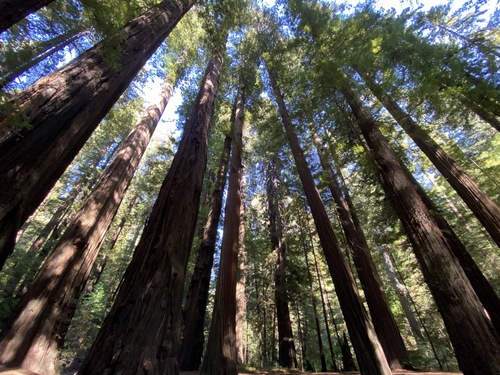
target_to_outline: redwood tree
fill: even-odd
[[[286,256],[287,250],[286,243],[283,236],[283,227],[279,204],[278,181],[279,178],[277,169],[273,161],[268,162],[266,181],[267,179],[267,192],[270,235],[273,249],[276,253],[276,262],[274,274],[275,288],[275,297],[276,311],[278,326],[278,361],[281,367],[294,368],[298,367],[297,363],[295,346],[293,335],[289,308],[286,275]]]
[[[234,132],[227,199],[226,198],[224,228],[217,285],[213,312],[206,352],[200,373],[205,374],[222,374],[233,375],[237,374],[236,325],[236,293],[240,226],[241,214],[241,179],[242,157],[242,137],[244,121],[245,87],[241,86],[238,91],[235,103]]]
[[[323,202],[317,189],[296,135],[292,127],[292,123],[279,87],[273,73],[268,69],[270,80],[283,122],[301,181],[305,192],[328,265],[353,345],[361,372],[368,374],[392,374],[389,367],[371,321],[360,299],[353,276],[344,259]]]
[[[200,366],[203,352],[204,336],[204,324],[209,294],[210,281],[210,277],[213,265],[217,235],[222,208],[223,198],[231,147],[231,137],[226,136],[224,143],[214,188],[212,194],[212,199],[206,223],[203,229],[200,243],[192,277],[188,290],[183,315],[184,322],[183,339],[181,347],[179,351],[178,357],[180,369],[184,371],[197,371]]]
[[[149,58],[192,5],[192,0],[164,0],[158,5],[129,22],[122,30],[120,46],[121,52],[114,64],[109,64],[105,40],[85,52],[64,67],[41,79],[12,99],[11,103],[17,111],[14,115],[5,111],[0,111],[0,129],[7,133],[0,145],[0,228],[0,268],[13,250],[16,233],[20,227],[39,205],[99,123]],[[17,125],[25,121],[30,125],[15,133],[3,128]]]
[[[62,348],[68,325],[73,317],[77,302],[81,295],[105,237],[131,181],[136,169],[166,106],[172,93],[175,82],[167,82],[162,89],[160,101],[156,104],[151,105],[126,139],[99,182],[67,228],[19,304],[7,330],[3,330],[0,342],[0,362],[10,366],[17,366],[46,374],[56,373],[58,357],[58,349]]]
[[[362,133],[372,153],[384,189],[401,221],[410,240],[424,276],[443,319],[457,358],[460,369],[466,374],[492,374],[500,372],[500,364],[498,360],[500,353],[500,338],[496,333],[458,260],[454,255],[453,247],[457,245],[456,241],[446,230],[442,230],[440,224],[426,205],[410,177],[406,174],[398,159],[378,128],[374,119],[355,92],[343,78],[339,76],[341,90],[357,119]]]
[[[486,229],[499,247],[500,245],[500,208],[478,185],[462,168],[459,164],[440,147],[412,118],[381,86],[377,84],[371,76],[367,74],[362,74],[364,80],[370,89],[378,99],[393,117],[446,179]]]
[[[328,186],[336,205],[336,210],[350,250],[352,252],[353,258],[374,326],[391,369],[400,369],[405,365],[409,365],[409,359],[404,342],[391,310],[383,289],[381,281],[371,255],[370,249],[363,230],[356,214],[347,189],[341,189],[339,179],[340,170],[336,173],[331,164],[317,132],[312,128],[314,140],[322,167],[327,176]]]
[[[176,154],[163,184],[130,263],[125,273],[114,303],[99,332],[80,370],[80,374],[178,374],[177,352],[180,345],[181,329],[181,313],[185,274],[193,239],[199,207],[202,181],[206,166],[208,139],[223,58],[223,52],[218,49],[210,59],[196,99],[188,119]]]

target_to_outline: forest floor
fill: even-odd
[[[245,374],[246,375],[313,375],[360,375],[360,372],[317,372],[313,373],[309,372],[303,372],[294,370],[290,371],[277,370],[273,371],[257,370],[250,371],[240,370],[239,373],[241,375]],[[396,370],[391,373],[394,375],[410,375],[414,374],[423,375],[462,375],[462,372],[449,372],[429,371],[431,372],[420,371]],[[198,372],[181,372],[181,375],[198,375]]]
[[[322,372],[312,373],[297,371],[273,371],[255,370],[253,371],[239,371],[239,374],[254,375],[307,375],[311,374],[318,375],[360,375],[360,372]],[[443,372],[433,371],[429,372],[421,371],[416,371],[398,370],[391,373],[394,375],[409,375],[413,374],[424,375],[461,375],[461,372]],[[0,375],[39,375],[32,372],[25,370],[12,368],[7,370],[4,366],[0,366]],[[194,372],[181,372],[181,375],[198,375],[198,371]],[[63,372],[63,374],[70,374],[67,372]],[[75,372],[71,372],[72,375]]]

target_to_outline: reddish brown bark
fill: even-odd
[[[295,347],[293,336],[289,307],[286,276],[286,258],[287,250],[286,243],[283,236],[283,228],[279,204],[278,182],[279,176],[274,163],[269,161],[267,171],[267,192],[270,235],[273,249],[276,254],[276,262],[274,275],[275,289],[275,299],[278,327],[278,361],[280,366],[290,368],[298,368]]]
[[[456,161],[452,158],[412,119],[410,115],[403,110],[396,101],[389,95],[367,74],[362,75],[369,88],[399,124],[446,179],[457,193],[487,230],[499,247],[500,245],[500,208],[461,167]],[[500,305],[496,307],[500,311]]]
[[[221,250],[219,271],[215,296],[215,300],[206,353],[200,373],[205,374],[220,374],[233,375],[237,374],[236,329],[236,294],[240,224],[241,216],[241,185],[242,151],[242,135],[244,120],[244,86],[239,88],[235,103],[235,113],[233,145],[230,166],[229,184],[225,210],[224,230]]]
[[[429,210],[411,179],[405,172],[394,153],[378,128],[375,121],[356,94],[348,84],[342,84],[342,91],[357,118],[362,133],[373,155],[383,187],[397,213],[410,240],[426,281],[433,295],[444,322],[451,341],[461,370],[466,374],[492,374],[500,372],[500,364],[497,360],[500,354],[500,339],[496,334],[465,274],[457,259],[453,254],[453,247],[457,244],[447,231],[442,230],[440,224]]]
[[[99,123],[145,63],[192,5],[191,0],[165,0],[157,6],[131,21],[123,29],[122,53],[118,59],[117,66],[108,64],[106,60],[106,43],[100,43],[85,52],[64,67],[40,80],[12,99],[12,103],[31,126],[17,133],[8,135],[0,145],[0,236],[0,268],[12,251],[17,230],[39,205]],[[0,116],[0,129],[12,123],[13,117],[4,111]]]
[[[0,34],[30,14],[35,12],[54,1],[52,0],[25,0],[21,1],[17,0],[2,0],[0,3]]]
[[[177,352],[180,345],[181,329],[181,313],[185,274],[193,239],[199,207],[202,182],[206,166],[209,130],[217,91],[222,63],[222,52],[213,55],[207,68],[195,103],[185,126],[181,141],[169,171],[163,183],[156,201],[123,279],[114,303],[98,334],[79,373],[92,375],[97,374],[178,374]]]
[[[409,365],[409,358],[400,332],[390,308],[386,297],[363,230],[355,212],[347,189],[340,189],[338,177],[328,159],[318,135],[313,128],[314,139],[322,166],[328,177],[328,186],[336,204],[336,209],[352,255],[370,313],[375,330],[382,346],[389,365],[393,369],[401,369],[405,365]]]
[[[66,334],[67,328],[74,314],[77,302],[80,297],[107,232],[126,192],[141,158],[167,104],[173,90],[172,84],[168,83],[163,88],[159,103],[150,106],[127,138],[95,188],[66,230],[20,302],[9,329],[3,331],[0,343],[0,362],[10,366],[18,366],[46,374],[56,373],[57,365],[57,350],[61,348]]]
[[[226,136],[224,143],[217,174],[217,178],[212,194],[212,200],[210,210],[204,227],[200,245],[198,252],[194,269],[187,295],[183,316],[184,320],[183,341],[180,349],[178,359],[181,371],[196,371],[200,367],[203,352],[204,336],[204,324],[209,293],[210,281],[210,277],[213,265],[217,234],[222,208],[223,198],[231,147],[231,137]]]
[[[361,371],[367,374],[383,374],[387,375],[391,373],[371,321],[360,299],[353,276],[344,259],[319,192],[316,187],[296,134],[293,130],[292,125],[283,97],[273,74],[269,72],[270,79],[296,164],[299,175],[313,216],[317,231],[334,284],[358,361],[359,366]]]

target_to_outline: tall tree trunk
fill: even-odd
[[[195,103],[185,126],[182,138],[170,169],[163,183],[156,201],[123,279],[115,301],[99,332],[82,366],[81,374],[170,374],[178,374],[177,353],[180,344],[182,299],[185,275],[198,215],[203,176],[206,168],[208,138],[222,64],[222,50],[212,56],[207,68]]]
[[[74,30],[67,33],[56,37],[44,44],[40,51],[33,51],[32,57],[27,61],[19,61],[13,69],[1,73],[0,84],[0,89],[2,89],[21,75],[48,57],[63,49],[89,32],[80,32],[75,34]]]
[[[327,213],[315,184],[300,146],[297,136],[293,130],[290,118],[286,108],[284,100],[273,74],[269,72],[270,80],[272,85],[299,174],[315,223],[320,240],[335,287],[358,361],[360,367],[360,371],[366,374],[391,374],[389,367],[371,321],[361,302],[353,276],[344,259]]]
[[[347,189],[342,189],[339,185],[340,170],[336,173],[329,161],[318,134],[313,128],[314,139],[322,167],[327,175],[329,188],[336,205],[337,213],[349,247],[353,255],[354,262],[368,306],[374,327],[383,349],[388,362],[391,369],[401,369],[410,362],[401,334],[390,308],[386,297],[363,230],[354,209]]]
[[[275,287],[275,300],[277,313],[278,327],[278,362],[280,366],[288,368],[297,368],[296,354],[291,322],[288,299],[286,275],[286,258],[287,248],[283,236],[283,229],[279,204],[279,194],[278,190],[279,172],[276,168],[274,162],[269,161],[267,171],[267,188],[268,210],[270,225],[271,244],[276,255],[276,262],[274,275]]]
[[[301,348],[301,371],[305,371],[305,364],[307,352],[307,347],[304,339],[303,330],[301,324],[301,318],[298,303],[296,303],[295,308],[296,306],[297,326],[298,324],[297,331],[298,329],[299,344]]]
[[[235,102],[234,135],[231,159],[228,191],[225,210],[224,230],[221,250],[219,271],[213,312],[205,358],[200,373],[205,374],[224,374],[228,375],[237,374],[236,331],[236,294],[238,259],[240,222],[241,218],[241,179],[242,157],[242,135],[244,120],[244,87],[240,86]]]
[[[222,208],[224,189],[225,189],[227,172],[231,147],[231,137],[226,135],[221,155],[215,185],[212,194],[212,199],[209,213],[202,233],[203,233],[196,260],[194,270],[188,290],[183,314],[184,322],[183,340],[178,356],[179,366],[182,371],[197,371],[200,366],[203,352],[204,336],[204,324],[209,294],[210,280],[213,265],[217,235]]]
[[[499,247],[500,245],[500,208],[477,184],[473,179],[471,179],[456,161],[447,154],[399,105],[394,99],[390,96],[367,74],[362,74],[367,85],[377,98],[389,112],[392,116],[436,167],[462,199],[490,234]],[[495,309],[500,310],[500,303]]]
[[[412,333],[417,334],[417,337],[420,335],[422,342],[424,339],[420,332],[418,324],[415,319],[409,303],[413,306],[413,308],[427,339],[436,360],[441,371],[444,369],[430,334],[426,326],[417,306],[405,284],[404,279],[393,263],[391,254],[381,248],[378,249],[382,252],[384,258],[384,262],[389,278],[393,284],[398,296],[401,296],[400,300],[404,311],[409,322]],[[416,341],[420,341],[417,338]]]
[[[236,339],[237,359],[239,365],[247,363],[245,361],[248,351],[248,347],[243,338],[246,329],[247,321],[246,316],[247,306],[246,289],[247,257],[247,252],[245,244],[246,226],[246,207],[245,203],[246,199],[246,190],[247,188],[244,168],[242,165],[241,174],[241,216],[239,232],[238,270],[236,293]],[[243,165],[245,164],[243,159]]]
[[[115,65],[109,63],[106,58],[106,45],[105,41],[88,50],[64,67],[40,80],[12,99],[13,106],[18,109],[20,117],[25,118],[30,126],[17,133],[9,134],[0,145],[0,204],[0,268],[13,250],[16,233],[22,224],[34,211],[58,179],[102,119],[145,63],[192,5],[191,0],[164,0],[157,6],[129,22],[123,29],[123,40],[120,45],[122,52]],[[4,112],[0,114],[0,129],[16,120],[11,115]]]
[[[51,3],[54,0],[25,0],[21,1],[17,0],[4,0],[0,2],[0,33],[4,32],[13,25],[23,19],[30,14],[35,12],[47,5]]]
[[[459,100],[464,106],[468,108],[484,121],[491,125],[495,129],[500,132],[500,121],[496,115],[490,112],[469,98],[461,93],[457,95]]]
[[[499,337],[500,337],[500,300],[493,288],[479,268],[470,254],[457,236],[452,228],[439,212],[438,208],[434,204],[430,199],[422,187],[408,170],[404,164],[400,164],[417,191],[427,208],[435,216],[433,216],[438,225],[440,230],[447,235],[452,246],[451,247],[453,254],[457,259],[474,291],[485,309]]]
[[[331,333],[330,326],[328,320],[326,304],[322,285],[320,272],[317,260],[316,252],[311,240],[311,246],[316,274],[320,294],[320,298],[322,306],[323,316],[325,323],[326,332],[331,356],[332,366],[333,371],[339,371],[337,364],[335,359],[334,348],[331,337]]]
[[[95,188],[70,224],[24,296],[20,302],[10,327],[2,333],[0,344],[0,362],[10,366],[20,366],[29,370],[46,374],[54,374],[57,368],[57,350],[61,348],[70,322],[74,314],[78,302],[108,230],[132,179],[138,165],[173,91],[173,85],[167,82],[162,90],[159,103],[150,106],[131,132]]]
[[[303,239],[303,248],[305,260],[305,264],[307,271],[307,276],[309,284],[309,288],[311,295],[311,301],[312,305],[318,344],[318,348],[320,357],[321,367],[321,372],[328,372],[324,350],[320,326],[318,314],[317,307],[316,297],[314,293],[313,282],[312,277],[309,266],[308,254],[308,248],[305,239]]]
[[[387,274],[392,285],[401,304],[404,313],[406,317],[410,327],[410,329],[416,341],[422,343],[424,342],[424,338],[421,333],[420,328],[411,308],[410,302],[409,302],[407,297],[408,291],[401,283],[397,277],[391,260],[387,252],[381,248],[382,253],[384,260],[384,265],[386,269]]]
[[[453,255],[456,242],[448,233],[440,228],[440,224],[429,210],[411,179],[405,172],[396,156],[383,136],[369,112],[348,84],[342,84],[342,91],[357,118],[362,133],[373,154],[374,161],[378,169],[382,184],[412,243],[415,254],[444,321],[456,354],[460,369],[466,374],[491,374],[500,372],[500,363],[496,360],[500,354],[500,340],[487,317],[479,300],[471,286],[457,258]]]

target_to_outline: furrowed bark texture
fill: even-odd
[[[36,209],[100,122],[145,63],[192,5],[191,0],[166,0],[156,7],[131,21],[123,29],[124,41],[120,44],[122,51],[116,70],[105,61],[106,43],[101,43],[88,50],[64,67],[40,80],[12,99],[14,104],[28,120],[30,128],[8,136],[0,145],[0,268],[13,250],[16,232],[22,224]],[[0,129],[13,119],[6,113],[0,113]]]
[[[54,0],[2,0],[0,3],[0,33],[4,32],[13,25],[23,19],[30,14],[35,12],[47,5],[51,3]]]
[[[273,74],[268,70],[271,83],[294,157],[299,175],[311,210],[320,240],[335,287],[357,358],[362,373],[368,375],[382,374],[389,375],[391,372],[376,334],[371,321],[361,302],[353,276],[344,259],[319,192],[316,187],[296,134],[293,130],[292,125],[283,97]]]
[[[242,134],[244,122],[244,86],[239,88],[235,103],[235,111],[234,132],[228,189],[225,211],[224,230],[221,250],[219,271],[213,312],[205,358],[200,371],[201,374],[209,374],[234,375],[238,374],[237,365],[236,334],[236,293],[240,226],[241,214],[241,186],[242,150]]]
[[[180,144],[169,171],[163,183],[156,201],[123,279],[114,304],[84,362],[79,374],[135,374],[140,375],[179,374],[176,357],[181,335],[181,311],[185,274],[193,239],[198,211],[203,177],[206,166],[208,138],[222,62],[222,53],[217,53],[212,58],[207,68],[196,100],[189,118],[186,123]]]
[[[278,172],[273,162],[268,162],[267,177],[267,188],[268,210],[270,223],[269,227],[270,229],[271,243],[276,254],[276,262],[274,275],[275,289],[275,301],[277,313],[278,331],[278,361],[280,366],[290,368],[298,368],[290,315],[288,299],[286,276],[286,256],[287,250],[283,235],[283,229],[279,205],[278,180]]]
[[[425,191],[415,178],[409,171],[405,165],[401,164],[407,176],[408,176],[427,208],[432,214],[441,231],[445,233],[450,243],[453,254],[459,262],[468,280],[483,306],[486,310],[490,320],[495,328],[497,335],[500,331],[500,300],[497,295],[492,286],[481,271],[475,261],[457,236],[453,229],[440,213],[438,208],[434,204],[428,196]]]
[[[211,206],[203,232],[202,240],[199,248],[194,270],[188,291],[183,315],[184,321],[183,339],[178,358],[180,369],[183,371],[197,371],[200,366],[203,352],[204,336],[204,324],[209,293],[211,271],[213,266],[218,227],[222,210],[223,196],[226,183],[227,172],[231,148],[231,137],[226,136],[220,160],[216,183],[212,195]]]
[[[457,358],[459,366],[465,375],[474,374],[491,374],[500,373],[500,340],[482,307],[452,249],[453,242],[432,215],[411,180],[407,175],[368,111],[350,87],[343,85],[342,91],[357,118],[362,133],[373,154],[374,161],[377,167],[383,187],[400,219],[410,240],[426,281],[433,295],[434,299],[443,319]]]
[[[9,329],[3,331],[0,343],[0,362],[9,366],[17,366],[45,374],[53,374],[57,372],[58,349],[62,348],[66,332],[99,251],[114,217],[128,188],[137,167],[173,91],[172,84],[166,84],[162,91],[160,103],[150,106],[127,138],[95,188],[66,230],[20,302]]]
[[[446,179],[486,229],[499,247],[500,245],[500,208],[454,160],[413,120],[409,114],[405,112],[393,98],[389,95],[367,75],[363,75],[365,81],[370,89],[393,117]],[[497,310],[500,310],[500,306],[497,306]]]
[[[314,133],[314,139],[322,167],[327,175],[329,188],[336,205],[336,209],[352,255],[371,316],[374,327],[383,349],[388,362],[391,369],[400,369],[410,362],[401,334],[391,311],[386,297],[375,265],[372,258],[368,244],[360,223],[355,213],[347,190],[344,188],[344,195],[339,185],[338,177],[329,161],[318,134],[312,129]]]

